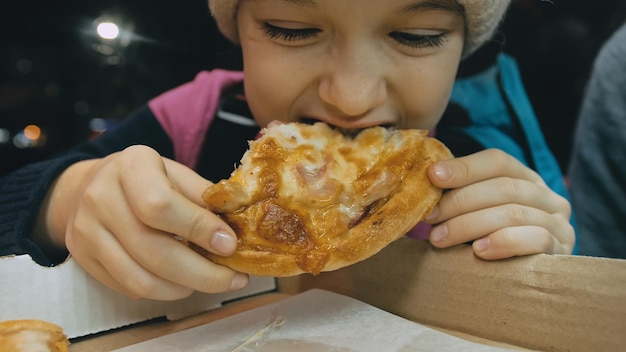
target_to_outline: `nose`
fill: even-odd
[[[369,111],[382,104],[387,99],[387,83],[385,77],[385,66],[384,61],[371,47],[352,45],[336,51],[328,62],[328,70],[321,78],[319,85],[319,95],[324,102],[334,107],[344,115],[351,117],[357,117],[365,115]]]

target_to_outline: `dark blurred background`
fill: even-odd
[[[168,89],[192,79],[198,71],[221,65],[220,59],[230,46],[219,34],[212,20],[205,0],[162,1],[158,0],[115,0],[59,1],[28,0],[24,1],[3,1],[0,5],[0,40],[1,44],[0,67],[0,175],[23,164],[38,160],[96,135],[117,122],[149,99]],[[97,24],[108,21],[118,24],[119,36],[115,39],[103,39],[97,33]]]
[[[150,98],[193,78],[198,71],[218,67],[237,66],[232,61],[232,46],[220,36],[209,14],[206,0],[121,0],[53,1],[32,0],[28,1],[3,1],[0,5],[0,37],[2,48],[0,59],[0,175],[20,166],[43,158],[97,135],[118,122]],[[595,0],[592,5],[588,0],[514,0],[503,29],[506,38],[505,50],[518,59],[523,79],[547,139],[562,167],[566,167],[576,116],[592,62],[600,46],[624,19],[625,0]],[[120,30],[117,39],[104,39],[97,34],[97,24],[114,22]]]

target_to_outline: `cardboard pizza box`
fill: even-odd
[[[69,351],[108,351],[119,349],[227,319],[244,311],[269,306],[316,288],[341,294],[406,319],[470,341],[516,350],[557,351],[619,351],[626,345],[626,260],[560,255],[536,255],[491,262],[475,258],[469,245],[442,250],[434,249],[427,242],[401,238],[368,260],[333,272],[278,279],[276,288],[268,292],[231,301],[215,309],[174,321],[153,321],[73,340]],[[324,317],[306,316],[302,321],[309,324],[325,324]]]
[[[243,290],[216,295],[196,293],[185,299],[177,301],[160,301],[131,299],[106,287],[94,279],[76,262],[71,258],[56,267],[44,267],[37,264],[27,255],[0,257],[0,277],[2,281],[0,288],[0,321],[18,319],[40,319],[54,323],[62,327],[69,338],[74,338],[102,332],[160,317],[171,319],[178,319],[220,307],[223,302],[271,291],[276,290],[276,281],[272,278],[252,277],[249,285]]]

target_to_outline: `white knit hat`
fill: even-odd
[[[468,55],[490,39],[503,17],[511,0],[457,0],[457,2],[463,6],[465,10],[467,33],[465,41],[464,56]],[[238,37],[236,21],[236,12],[239,0],[208,0],[210,9],[220,30],[225,37],[234,42],[238,42]]]

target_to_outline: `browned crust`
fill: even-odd
[[[49,337],[48,344],[50,351],[61,352],[67,352],[68,348],[69,342],[61,327],[55,324],[46,321],[34,319],[25,319],[21,320],[10,320],[0,322],[0,351],[21,351],[21,346],[24,342],[19,334],[28,331],[38,331],[46,333]]]
[[[281,277],[298,275],[305,272],[297,262],[309,257],[310,260],[324,263],[322,267],[310,272],[314,274],[323,271],[332,271],[366,259],[375,254],[393,241],[403,236],[427,215],[430,213],[441,197],[442,190],[432,185],[428,177],[428,169],[434,162],[452,157],[450,151],[440,142],[434,138],[424,137],[418,148],[417,155],[399,187],[382,206],[344,234],[340,235],[330,248],[316,248],[306,253],[295,251],[289,253],[246,248],[240,247],[233,255],[226,257],[212,254],[192,244],[193,248],[214,262],[231,268],[237,271],[259,276],[268,276]]]

